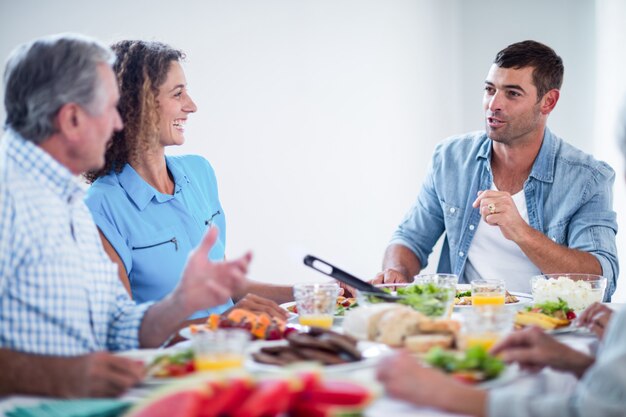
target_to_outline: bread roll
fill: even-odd
[[[409,307],[403,306],[398,308],[385,311],[379,319],[377,323],[378,332],[375,340],[379,342],[387,344],[391,346],[403,346],[406,337],[419,333],[419,323],[427,317]]]
[[[426,353],[432,348],[437,346],[446,349],[453,347],[454,337],[450,334],[420,334],[407,337],[405,340],[405,348],[414,353]]]
[[[429,333],[448,334],[457,335],[460,329],[460,323],[455,320],[434,320],[430,319],[419,322],[419,329],[420,333]]]

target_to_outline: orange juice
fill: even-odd
[[[333,321],[333,316],[324,314],[309,314],[305,315],[299,315],[299,323],[304,326],[319,327],[328,329],[332,327]]]
[[[194,364],[197,371],[218,371],[241,368],[243,365],[243,358],[240,354],[226,353],[217,353],[213,354],[194,358]]]
[[[485,350],[489,350],[499,339],[498,335],[491,333],[486,334],[468,335],[465,338],[466,349],[475,346],[482,346]]]
[[[485,305],[501,305],[505,304],[505,294],[490,293],[484,294],[478,293],[476,294],[472,294],[472,305],[476,306]]]

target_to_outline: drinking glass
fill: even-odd
[[[462,316],[462,322],[460,342],[461,348],[466,349],[478,345],[484,347],[487,351],[496,343],[512,330],[514,321],[515,309],[502,308],[497,305],[485,305],[475,308],[466,310]]]
[[[503,280],[499,279],[490,279],[492,280],[476,281],[471,281],[472,305],[474,306],[489,305],[505,305],[505,284]]]
[[[299,317],[299,323],[304,326],[319,327],[328,329],[332,327],[334,314],[336,309],[336,302],[339,291],[339,286],[335,283],[315,283],[313,284],[298,284],[294,285],[294,297],[296,304]]]
[[[243,366],[245,350],[250,340],[250,334],[246,330],[240,329],[218,329],[216,330],[202,330],[192,335],[192,346],[194,353],[194,364],[197,371],[219,371],[237,369]]]

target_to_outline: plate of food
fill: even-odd
[[[359,306],[356,298],[350,297],[338,296],[336,302],[335,318],[344,317],[345,313],[350,310]],[[281,304],[279,306],[286,310],[289,312],[288,322],[294,320],[298,315],[297,306],[295,301]]]
[[[432,348],[423,358],[424,363],[430,366],[440,369],[455,378],[465,383],[474,384],[485,389],[489,389],[504,385],[516,378],[520,375],[519,368],[511,365],[507,366],[502,360],[489,354],[483,346],[478,345],[469,348],[464,351],[446,350],[439,347]]]
[[[281,371],[286,367],[300,367],[313,363],[324,368],[324,372],[345,372],[365,368],[376,365],[383,356],[390,353],[391,349],[383,344],[357,340],[350,336],[333,331],[317,328],[312,328],[307,332],[290,333],[285,340],[275,341],[257,342],[251,346],[245,367],[250,371],[269,372]]]
[[[470,284],[457,284],[456,293],[454,303],[454,309],[461,309],[472,306],[471,289]],[[526,304],[532,303],[533,299],[532,294],[521,292],[512,292],[506,291],[505,296],[505,306],[520,306]]]
[[[535,326],[540,328],[551,334],[559,334],[580,331],[585,331],[588,329],[579,328],[573,324],[577,316],[573,309],[569,307],[568,303],[559,297],[558,301],[548,301],[541,303],[536,303],[522,310],[518,311],[515,317],[515,327],[518,329],[531,326]]]
[[[141,384],[149,386],[166,384],[195,374],[195,368],[193,360],[193,354],[189,342],[184,342],[167,349],[141,349],[119,352],[115,354],[143,362],[147,369],[146,376]]]
[[[283,338],[292,329],[283,320],[275,317],[271,317],[265,313],[256,313],[243,309],[234,309],[224,314],[211,314],[206,323],[189,325],[179,331],[180,336],[187,339],[191,339],[192,335],[198,331],[215,330],[219,328],[240,328],[249,331],[253,339],[268,340],[278,340]]]

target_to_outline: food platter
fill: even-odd
[[[314,366],[326,373],[343,373],[373,367],[384,357],[392,353],[392,348],[384,344],[367,341],[359,341],[357,347],[363,356],[362,360],[355,362],[334,365],[322,366],[313,362],[302,362],[287,366],[281,366],[259,363],[253,360],[251,355],[264,347],[285,346],[288,342],[284,340],[278,340],[276,341],[260,341],[252,343],[246,355],[245,369],[251,372],[266,372],[268,373],[281,372],[289,368],[295,369]]]

